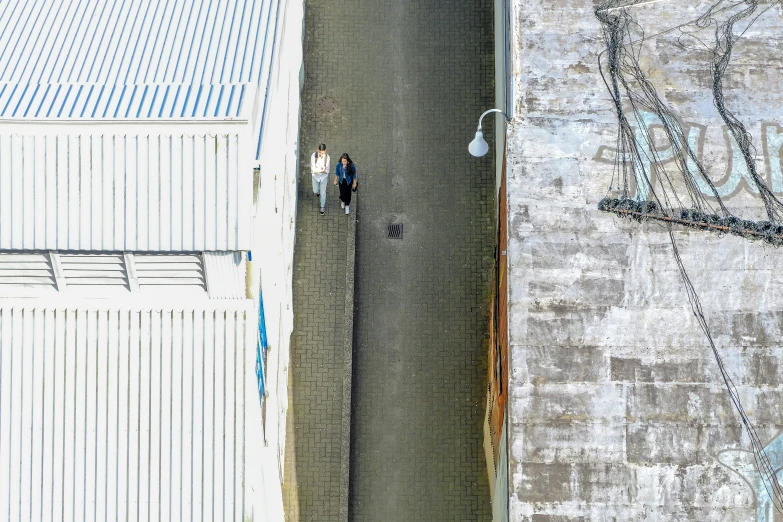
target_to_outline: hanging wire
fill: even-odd
[[[673,231],[674,224],[692,228],[736,235],[752,240],[759,239],[776,246],[783,245],[783,205],[764,182],[756,169],[754,148],[750,134],[742,123],[727,106],[723,90],[723,82],[736,42],[769,7],[758,12],[759,0],[732,2],[719,0],[698,18],[656,35],[667,34],[679,29],[678,44],[683,47],[683,37],[693,37],[710,50],[713,102],[742,156],[750,180],[762,199],[767,221],[744,220],[728,210],[676,117],[659,96],[640,65],[641,49],[646,39],[642,29],[629,12],[627,0],[607,0],[595,8],[595,15],[601,23],[606,48],[599,56],[599,68],[614,105],[618,121],[617,152],[610,190],[620,195],[606,195],[597,208],[637,221],[654,220],[663,222],[667,228],[674,255],[692,311],[709,344],[730,400],[747,432],[756,464],[764,485],[777,511],[783,514],[783,490],[754,426],[744,409],[738,392],[712,336],[698,296],[681,259]],[[652,114],[671,148],[671,158],[665,158],[656,150],[654,137],[644,113]],[[686,30],[690,28],[703,30],[714,26],[714,40],[711,46]],[[747,20],[745,28],[737,34],[734,27]],[[706,187],[714,204],[709,202],[700,187]],[[620,188],[613,188],[616,179]]]

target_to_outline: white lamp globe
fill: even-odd
[[[480,130],[478,130],[473,141],[471,141],[468,148],[471,155],[475,157],[481,157],[487,154],[489,147],[483,137],[483,132]]]

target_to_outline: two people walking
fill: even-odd
[[[341,206],[345,211],[346,215],[350,214],[351,193],[356,191],[358,184],[356,167],[348,154],[343,152],[335,170],[334,185],[338,185],[340,196]],[[311,157],[311,170],[313,181],[313,191],[319,199],[321,216],[325,214],[326,194],[327,179],[330,168],[330,159],[327,153],[325,144],[320,144],[317,151]]]

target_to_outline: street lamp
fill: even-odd
[[[470,143],[468,148],[471,155],[475,157],[481,157],[487,154],[489,147],[484,139],[481,124],[483,117],[490,113],[495,112],[503,114],[507,122],[509,118],[499,109],[491,109],[484,112],[480,117],[475,137]]]

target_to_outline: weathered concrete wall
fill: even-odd
[[[514,7],[516,116],[509,133],[508,153],[510,328],[510,519],[537,522],[608,520],[671,521],[675,520],[774,521],[749,466],[749,440],[731,404],[706,340],[692,315],[665,227],[627,222],[595,208],[610,186],[613,166],[610,160],[617,136],[616,115],[596,65],[604,44],[591,2],[572,0],[516,0]],[[676,232],[677,244],[726,364],[762,441],[777,449],[783,418],[783,295],[781,250],[744,240],[682,229]],[[712,102],[708,52],[693,39],[676,40],[682,33],[675,31],[645,43],[642,62],[661,95],[682,121],[690,124],[689,135],[698,145],[708,170],[735,213],[758,216],[760,200],[746,187],[744,169],[733,155]],[[727,104],[753,135],[758,167],[779,195],[783,190],[780,162],[783,142],[783,10],[775,1],[738,44],[725,84]],[[712,2],[663,2],[633,10],[648,36],[698,17]],[[745,479],[726,465],[741,469]]]

